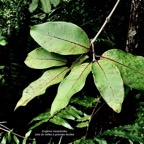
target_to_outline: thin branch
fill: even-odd
[[[13,131],[8,128],[5,126],[1,124],[0,125],[0,130],[2,130],[8,133],[9,132],[10,132],[15,135],[21,138],[33,141],[33,139],[31,138],[25,138],[25,137],[13,132]]]
[[[112,10],[108,16],[100,29],[93,39],[92,38],[91,44],[95,42],[97,38],[100,34],[106,25],[109,21],[111,17],[114,12],[120,1],[121,0],[117,0],[117,1]]]

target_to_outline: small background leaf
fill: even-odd
[[[51,109],[51,114],[53,115],[58,111],[64,108],[65,107],[66,107],[69,102],[70,98],[76,93],[82,89],[85,83],[86,77],[87,77],[91,70],[91,64],[87,63],[85,63],[73,68],[71,72],[61,83],[58,88],[58,91],[56,96],[52,104]]]
[[[81,28],[74,24],[66,22],[47,22],[45,23],[33,26],[30,31],[30,33],[33,38],[39,45],[45,49],[50,52],[58,53],[63,55],[80,54],[87,53],[89,50],[90,45],[90,41],[88,37],[84,31]]]
[[[42,9],[45,13],[49,13],[51,10],[51,5],[50,0],[39,0],[41,1],[41,5]]]
[[[32,0],[31,4],[29,6],[29,11],[32,13],[38,6],[38,4],[39,0]]]
[[[7,44],[6,37],[2,36],[0,36],[0,45],[5,46]]]
[[[119,113],[121,111],[122,103],[124,99],[124,93],[123,82],[119,71],[117,67],[111,63],[105,60],[99,60],[98,62],[94,62],[92,65],[92,71],[94,79],[95,84],[101,95],[106,102],[115,112]]]
[[[25,61],[25,64],[29,67],[38,69],[42,69],[49,68],[55,66],[61,66],[66,64],[67,62],[67,61],[63,56],[53,53],[51,53],[42,48],[38,48],[29,53]]]
[[[55,7],[60,3],[60,0],[50,0],[51,4],[53,4],[54,8]]]

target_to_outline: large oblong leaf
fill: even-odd
[[[69,102],[70,98],[76,93],[82,89],[85,83],[86,78],[90,72],[91,70],[91,64],[87,63],[85,63],[78,66],[74,67],[71,72],[60,84],[58,88],[58,91],[56,96],[52,104],[51,109],[51,115],[53,115],[57,112],[65,107],[66,107]]]
[[[38,48],[29,53],[25,61],[25,64],[29,67],[37,69],[42,69],[49,68],[55,66],[61,66],[66,64],[67,63],[66,59],[62,56],[54,53],[51,53],[42,48]]]
[[[26,88],[25,88],[23,92],[22,97],[18,102],[15,108],[16,109],[20,106],[24,106],[33,99],[38,96],[44,94],[47,88],[55,84],[59,83],[63,79],[65,75],[69,70],[69,68],[67,67],[63,67],[59,68],[51,70],[47,70],[40,78],[33,82]]]
[[[33,38],[39,45],[45,49],[50,52],[58,53],[64,55],[71,55],[87,53],[89,50],[90,45],[90,41],[88,37],[84,31],[81,28],[74,24],[66,22],[47,22],[45,23],[36,25],[32,27],[31,28],[30,33]]]
[[[103,55],[103,56],[102,60],[104,58],[110,62],[116,65],[121,73],[124,83],[130,87],[136,89],[140,90],[144,90],[144,57],[140,56],[135,56],[126,52],[116,49],[106,51]]]
[[[92,65],[92,71],[94,79],[95,84],[100,93],[102,97],[106,102],[115,112],[119,113],[121,111],[122,103],[124,99],[124,93],[123,82],[119,71],[117,67],[111,63],[105,60],[99,60],[98,62],[94,62]]]

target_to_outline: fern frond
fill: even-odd
[[[39,126],[44,123],[49,122],[54,123],[54,124],[63,126],[69,129],[73,129],[68,121],[69,120],[73,121],[77,123],[76,126],[77,128],[81,128],[86,127],[89,125],[89,121],[91,116],[83,112],[79,109],[74,106],[70,105],[69,105],[64,109],[62,110],[53,117],[50,114],[50,109],[48,109],[44,112],[32,119],[33,120],[29,123],[34,125],[29,128],[32,129],[33,129]],[[93,108],[99,100],[99,99],[91,97],[87,97],[86,96],[82,97],[76,97],[71,99],[70,104],[74,104],[82,106],[85,108]],[[33,124],[34,123],[36,124]]]
[[[136,124],[132,125],[129,125],[117,127],[110,130],[104,131],[102,135],[112,136],[124,138],[134,141],[140,142],[144,143],[143,137],[142,136],[144,133],[144,129],[138,125]]]
[[[69,105],[64,109],[62,110],[54,116],[51,116],[50,113],[50,109],[47,110],[43,113],[42,113],[33,119],[32,120],[30,123],[36,122],[37,123],[33,125],[30,129],[33,129],[46,122],[49,122],[54,123],[54,124],[63,126],[69,129],[73,129],[73,128],[69,123],[67,120],[71,120],[76,122],[80,124],[76,126],[80,128],[84,127],[89,126],[85,124],[89,122],[90,116],[84,113],[80,110],[74,107],[74,106]]]

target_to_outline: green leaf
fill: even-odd
[[[25,134],[25,138],[23,139],[22,144],[26,144],[27,140],[27,139],[30,135],[32,131],[31,129],[30,131],[29,131]]]
[[[6,37],[2,36],[0,36],[0,45],[5,46],[7,44]]]
[[[116,49],[106,51],[103,55],[103,56],[102,60],[104,58],[108,61],[116,65],[118,68],[120,72],[122,77],[125,84],[132,88],[140,90],[144,90],[144,57],[140,56],[135,56],[126,52]]]
[[[39,0],[32,0],[31,4],[29,6],[29,11],[32,13],[38,6],[38,4]]]
[[[51,118],[50,111],[50,109],[49,109],[44,112],[40,114],[31,120],[33,121],[29,122],[31,123],[35,121],[39,121],[44,119],[48,119]]]
[[[81,128],[87,127],[89,124],[89,122],[87,120],[86,122],[82,122],[77,124],[76,127]]]
[[[7,143],[6,136],[4,136],[1,141],[0,143],[2,144],[6,144]]]
[[[41,2],[42,9],[45,13],[49,13],[51,11],[51,7],[50,0],[40,0]]]
[[[60,117],[56,116],[54,116],[51,120],[50,118],[50,122],[54,123],[55,124],[63,126],[69,129],[73,129],[69,123],[67,121]]]
[[[79,110],[72,106],[68,105],[66,109],[65,110],[66,112],[78,119],[82,117],[80,115],[84,114],[82,112],[82,111]]]
[[[98,142],[98,144],[107,144],[107,142],[101,138],[95,138],[96,142]]]
[[[49,118],[45,119],[44,119],[38,122],[32,126],[30,127],[30,131],[31,130],[37,127],[46,122],[48,122]]]
[[[85,116],[78,119],[77,120],[78,122],[89,121],[91,117],[91,115],[85,115]]]
[[[68,67],[63,67],[59,68],[51,70],[47,70],[40,78],[33,82],[26,88],[25,88],[23,92],[22,97],[18,102],[15,108],[16,109],[20,106],[24,106],[34,98],[45,93],[46,89],[51,86],[60,82],[64,78],[65,74],[69,71]]]
[[[51,5],[52,3],[55,8],[60,2],[60,0],[49,0],[51,1]]]
[[[13,135],[14,142],[17,144],[20,144],[20,142],[16,135]]]
[[[66,109],[63,110],[59,113],[56,115],[62,118],[73,120],[75,120],[75,117],[66,111]]]
[[[25,134],[25,138],[28,138],[30,135],[32,131],[31,129],[30,131],[29,131]]]
[[[45,49],[50,52],[58,53],[64,55],[71,55],[87,53],[89,51],[90,45],[90,41],[88,37],[84,31],[81,28],[74,24],[66,22],[48,22],[41,24],[31,27],[30,33],[33,38],[39,45]]]
[[[10,130],[7,134],[7,141],[10,142],[11,142],[11,138],[12,140],[11,136],[11,132]]]
[[[123,82],[119,71],[117,67],[108,61],[104,60],[99,60],[98,62],[94,62],[92,65],[92,71],[94,79],[95,84],[101,95],[106,102],[115,112],[119,113],[121,111],[122,103],[124,99],[124,93]]]
[[[29,67],[37,69],[43,69],[52,67],[57,66],[61,66],[66,64],[67,63],[66,59],[62,56],[54,53],[51,53],[42,48],[38,48],[29,53],[25,61],[25,64]]]
[[[70,73],[60,84],[58,88],[58,91],[56,96],[52,104],[51,109],[51,115],[53,115],[60,110],[66,107],[69,102],[70,98],[76,93],[80,91],[83,87],[85,83],[85,81],[87,77],[91,70],[91,64],[87,63],[85,63],[73,68]]]
[[[142,139],[139,135],[138,136],[135,132],[135,134],[131,132],[129,132],[114,130],[113,129],[111,130],[104,131],[102,135],[106,135],[109,136],[107,135],[112,136],[119,137],[128,139],[139,142],[144,143],[143,137]]]

